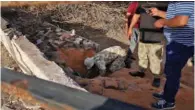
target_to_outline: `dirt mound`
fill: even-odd
[[[84,62],[83,64],[85,58],[94,56],[95,55],[95,51],[92,49],[85,50],[83,49],[70,48],[66,49],[59,49],[61,59],[65,61],[67,66],[71,68],[75,71],[80,73],[83,76],[85,76],[87,72],[87,70],[84,64]]]

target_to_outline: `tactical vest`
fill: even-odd
[[[155,28],[154,25],[155,21],[156,21],[161,18],[159,17],[154,17],[150,15],[145,12],[140,15],[141,16],[140,19],[140,41],[146,43],[159,43],[165,40],[165,37],[163,33],[163,28],[159,29]],[[141,2],[139,3],[139,7],[144,7],[144,9],[149,9],[147,8],[155,7],[159,9],[160,10],[166,11],[167,10],[168,2],[159,2],[151,1],[149,2]]]

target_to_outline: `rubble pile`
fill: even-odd
[[[39,19],[34,19],[25,13],[21,13],[23,12],[19,13],[18,14],[19,17],[17,17],[11,21],[13,26],[24,34],[25,34],[28,39],[39,47],[42,52],[44,53],[52,48],[52,46],[55,48],[67,48],[71,47],[82,48],[86,49],[93,48],[97,50],[98,48],[98,44],[83,37],[79,36],[75,34],[75,30],[72,30],[72,32],[66,31],[58,27],[43,21]]]
[[[14,20],[12,15],[11,19],[8,13],[6,16],[11,24],[16,33],[12,34],[23,35],[25,35],[28,39],[38,47],[43,54],[44,57],[49,60],[54,61],[58,64],[63,68],[67,67],[67,66],[71,68],[76,72],[82,77],[86,77],[86,73],[88,72],[84,64],[84,60],[89,57],[94,57],[95,53],[100,51],[99,44],[96,43],[91,40],[88,39],[78,35],[76,35],[76,32],[73,28],[71,31],[67,31],[60,28],[59,27],[44,21],[43,20],[38,18],[34,18],[33,15],[27,13],[20,10],[15,11]],[[111,66],[111,72],[113,72],[120,69],[120,67],[124,67],[124,62],[122,65],[118,65],[119,62],[124,60],[124,58],[120,58],[116,61],[118,62],[113,62],[114,66]],[[95,75],[89,76],[92,78],[98,75],[94,72]],[[117,69],[114,68],[116,67]]]
[[[61,64],[65,64],[65,60],[59,58],[63,58],[65,57],[60,57],[60,52],[62,52],[62,53],[67,49],[72,48],[79,49],[83,51],[86,50],[86,51],[90,50],[91,52],[93,49],[93,54],[95,51],[99,51],[99,44],[96,43],[83,37],[76,35],[76,33],[74,29],[70,32],[71,31],[66,31],[58,27],[47,22],[42,21],[41,19],[35,18],[29,14],[24,12],[18,11],[14,11],[15,15],[10,14],[9,16],[10,12],[5,14],[5,16],[8,20],[10,23],[12,27],[12,31],[8,30],[6,30],[6,34],[7,33],[14,38],[14,34],[19,35],[24,35],[33,43],[38,47],[43,54],[43,56],[49,60],[55,61],[56,63]],[[8,32],[10,31],[11,33]]]

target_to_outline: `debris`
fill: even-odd
[[[61,32],[57,32],[56,34],[60,36],[64,33]]]
[[[60,35],[60,40],[64,40],[70,38],[72,36],[70,34],[66,33],[62,33],[61,37]]]
[[[52,48],[51,49],[56,51],[58,47],[58,46],[53,43],[53,40],[49,40],[48,43],[49,41],[48,45]]]
[[[23,34],[21,32],[17,31],[15,32],[17,36],[21,36]]]
[[[71,34],[69,35],[74,36],[76,35],[76,34],[75,30],[73,30],[75,29],[71,30]]]
[[[61,45],[66,42],[64,41],[58,40],[54,40],[53,43],[59,46],[60,45]]]
[[[105,80],[104,86],[105,88],[118,89],[118,84],[116,80],[112,79],[108,78],[110,79]]]
[[[78,47],[80,47],[80,44],[83,39],[79,37],[75,39],[73,43]]]
[[[83,43],[84,48],[86,49],[93,48],[93,43],[87,40],[84,40]]]
[[[50,35],[48,34],[52,32],[52,31],[49,27],[49,30],[43,35],[44,37]]]
[[[40,31],[39,31],[37,35],[44,35],[44,31],[42,30]]]
[[[36,45],[38,45],[42,43],[43,42],[42,39],[38,39],[36,42]]]
[[[13,37],[14,40],[18,39],[18,38],[15,34]]]
[[[56,30],[54,31],[58,32],[56,33],[61,32],[61,28],[56,28]]]

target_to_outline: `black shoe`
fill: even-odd
[[[154,98],[159,100],[162,99],[163,99],[163,93],[154,93],[152,94]]]
[[[157,110],[168,110],[176,108],[175,107],[175,103],[169,103],[164,100],[159,100],[158,102],[154,103],[150,106],[153,106],[151,107]]]
[[[154,78],[152,85],[152,86],[157,88],[160,87],[160,78]]]
[[[143,72],[138,71],[134,72],[129,72],[130,75],[136,77],[138,76],[139,77],[143,78],[145,75],[145,73]]]

